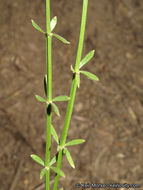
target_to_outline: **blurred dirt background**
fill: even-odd
[[[76,166],[75,170],[72,169],[64,157],[63,168],[67,178],[60,180],[60,187],[63,186],[65,190],[75,190],[75,183],[119,183],[140,184],[143,190],[143,0],[89,0],[89,5],[85,40],[83,56],[91,50],[96,49],[95,58],[84,68],[94,73],[100,78],[100,82],[96,83],[81,75],[81,86],[77,93],[68,139],[81,138],[85,139],[87,143],[70,148],[71,153]],[[45,132],[46,128],[45,113],[45,106],[37,101],[33,95],[38,94],[44,97],[43,82],[43,78],[45,74],[45,38],[31,26],[31,18],[35,20],[44,30],[45,28],[45,0],[5,0],[1,0],[0,7],[0,120],[0,190],[37,190],[44,189],[44,181],[39,180],[39,175],[41,167],[31,160],[29,155],[33,153],[40,155],[44,160],[45,150]],[[72,76],[70,69],[70,65],[75,63],[77,45],[79,34],[82,5],[82,0],[51,0],[51,17],[58,16],[58,23],[55,31],[67,39],[71,42],[70,46],[65,45],[55,39],[53,41],[53,96],[65,94],[69,95]],[[67,103],[58,103],[62,117],[59,118],[53,114],[53,124],[60,136],[63,124]],[[52,155],[56,152],[56,145],[54,141]],[[54,173],[52,174],[51,185],[53,182]]]

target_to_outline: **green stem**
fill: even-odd
[[[70,99],[68,103],[67,109],[64,122],[64,125],[61,137],[60,146],[63,147],[66,142],[67,135],[70,123],[73,110],[73,107],[75,99],[76,92],[77,88],[77,84],[76,80],[77,74],[74,73],[71,87],[70,95]],[[84,39],[85,30],[86,20],[87,14],[88,0],[83,0],[83,5],[82,16],[81,25],[79,41],[78,49],[77,54],[75,68],[76,73],[79,69],[79,66],[82,54],[83,45]],[[58,168],[60,169],[61,168],[62,158],[62,150],[60,150],[58,154],[57,167]],[[59,175],[57,174],[55,178],[53,189],[53,190],[57,190],[58,183],[59,179]]]
[[[47,79],[47,97],[48,101],[51,101],[52,97],[52,49],[52,40],[51,36],[46,35],[46,61]],[[51,109],[51,105],[48,105],[47,109],[46,124],[47,127],[46,132],[46,150],[45,161],[45,165],[48,166],[50,162],[50,156],[51,138],[51,124],[52,116]],[[50,0],[46,0],[46,25],[47,33],[51,33],[50,24]],[[46,185],[46,190],[50,190],[50,170],[48,170],[46,174],[46,181],[45,179]]]
[[[79,66],[81,59],[83,46],[85,31],[86,22],[87,12],[88,4],[88,0],[83,0],[83,6],[82,15],[81,26],[80,33],[79,42],[77,55],[76,59],[75,70],[77,71],[79,70]]]

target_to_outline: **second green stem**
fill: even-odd
[[[77,83],[76,76],[77,78],[77,73],[74,73],[73,76],[72,84],[70,94],[70,99],[68,103],[67,109],[65,117],[64,125],[60,142],[60,146],[63,147],[66,142],[67,135],[71,119],[75,98],[77,87]],[[83,45],[84,39],[85,30],[86,20],[87,14],[88,0],[83,0],[83,7],[82,16],[81,25],[79,41],[78,49],[77,54],[75,68],[75,72],[78,72],[79,70],[79,66],[82,54]],[[60,149],[60,151],[58,153],[57,168],[61,169],[62,157],[62,149]],[[57,190],[58,183],[59,179],[59,175],[57,174],[55,178],[53,189],[53,190]]]

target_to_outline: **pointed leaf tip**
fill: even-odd
[[[66,96],[59,96],[55,97],[52,101],[54,102],[59,101],[66,101],[70,100],[70,97]]]
[[[36,99],[40,102],[47,102],[47,100],[42,97],[38,95],[35,95]]]
[[[66,147],[65,149],[65,154],[69,163],[73,169],[74,167],[75,169],[75,166],[72,158],[70,153]]]
[[[99,78],[95,75],[89,72],[85,71],[80,71],[80,73],[84,74],[86,76],[90,79],[95,81],[99,81]]]
[[[44,34],[46,33],[37,25],[35,21],[31,19],[32,24],[34,28],[38,30],[40,32]]]
[[[42,179],[46,173],[47,171],[45,168],[41,170],[40,175],[40,179]]]
[[[54,17],[53,17],[50,23],[51,33],[53,31],[57,23],[57,16],[56,16]]]
[[[71,70],[74,74],[75,73],[75,69],[74,71],[72,64],[71,66]]]
[[[60,113],[58,107],[56,106],[57,105],[52,102],[52,104],[51,104],[53,109],[56,114],[56,115],[60,117]]]
[[[55,155],[50,162],[49,165],[50,166],[51,166],[55,163],[56,163],[57,158],[56,157]]]
[[[50,167],[54,172],[63,177],[65,177],[65,175],[63,171],[58,168],[54,167]]]
[[[93,50],[91,51],[87,54],[85,56],[81,61],[80,64],[79,69],[82,67],[92,59],[94,55],[95,51],[96,50]]]
[[[70,141],[65,144],[65,146],[71,146],[80,144],[85,142],[85,140],[83,139],[76,139],[71,141]]]
[[[53,136],[53,137],[57,143],[58,145],[59,143],[59,139],[57,134],[52,124],[51,127],[51,133]]]
[[[77,74],[76,79],[77,85],[79,89],[80,86],[80,74]]]
[[[45,165],[43,160],[38,156],[34,154],[33,154],[31,155],[30,155],[33,160],[39,164],[43,166]]]
[[[65,44],[69,44],[71,43],[59,35],[54,33],[53,36],[57,38],[59,40]]]

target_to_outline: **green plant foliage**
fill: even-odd
[[[71,141],[70,141],[65,144],[65,146],[71,146],[80,144],[85,142],[85,140],[83,139],[76,139]]]
[[[51,33],[53,31],[57,23],[57,17],[55,15],[54,19],[53,17],[50,23]]]
[[[35,95],[36,99],[40,102],[47,102],[47,100],[46,100],[42,97],[38,95]]]
[[[84,74],[86,76],[90,79],[95,81],[99,81],[99,78],[95,75],[89,72],[85,71],[80,71],[80,73]]]
[[[44,34],[46,33],[36,24],[34,20],[31,20],[33,27],[39,31],[40,32]]]
[[[59,40],[65,44],[69,44],[71,43],[59,35],[54,33],[53,36],[57,38]]]
[[[72,64],[71,66],[71,70],[74,74],[75,73],[75,69],[74,71]]]
[[[45,168],[43,168],[40,173],[40,179],[42,179],[45,175],[47,171]]]
[[[59,110],[57,106],[52,102],[52,104],[51,104],[54,111],[57,116],[60,116]]]
[[[63,177],[65,177],[65,175],[63,171],[58,168],[54,167],[50,167],[51,169],[52,170],[56,173]]]
[[[44,161],[38,156],[34,154],[32,154],[31,157],[34,161],[43,166],[45,166]]]
[[[87,54],[86,55],[81,61],[80,64],[79,69],[82,67],[92,59],[94,55],[95,51],[96,50],[93,50],[91,51]]]
[[[65,173],[61,170],[62,158],[64,153],[71,167],[75,169],[75,164],[67,147],[80,144],[86,141],[82,139],[75,139],[70,141],[66,143],[67,137],[74,105],[76,95],[77,87],[80,88],[80,73],[84,75],[93,80],[97,81],[99,80],[97,76],[89,72],[81,70],[80,69],[92,59],[94,55],[94,50],[90,51],[82,60],[81,58],[82,56],[85,31],[86,21],[87,14],[88,0],[83,0],[83,7],[82,12],[81,25],[79,41],[78,46],[75,66],[74,69],[71,65],[71,69],[73,73],[72,78],[72,82],[70,92],[70,97],[66,96],[58,96],[54,98],[52,96],[53,93],[52,90],[52,41],[56,38],[65,44],[69,44],[71,43],[59,35],[54,33],[53,32],[57,24],[57,18],[56,16],[51,19],[50,11],[50,0],[46,0],[46,29],[45,33],[32,19],[32,24],[34,28],[40,32],[45,35],[46,41],[46,74],[44,78],[44,88],[46,99],[36,94],[35,96],[38,101],[46,103],[47,108],[46,117],[46,145],[45,162],[38,156],[34,154],[31,155],[31,158],[36,162],[44,167],[40,173],[40,180],[46,175],[45,180],[45,190],[51,190],[50,183],[51,171],[56,173],[54,182],[52,190],[57,190],[59,180],[59,176],[65,177]],[[54,102],[59,102],[62,101],[68,101],[67,110],[65,116],[62,133],[59,139],[55,129],[52,125],[52,111],[54,111],[56,115],[60,116],[59,110]],[[57,148],[57,152],[51,160],[51,150],[52,146],[51,141],[51,134],[58,145]],[[52,166],[56,163],[56,167]],[[60,190],[64,190],[61,187]]]
[[[65,144],[67,136],[70,123],[73,110],[73,109],[75,98],[77,87],[77,77],[76,77],[78,73],[80,73],[79,69],[83,47],[84,38],[85,30],[86,20],[87,14],[88,0],[83,0],[83,6],[81,22],[80,36],[79,39],[78,47],[76,59],[75,68],[71,68],[74,74],[72,78],[72,82],[70,92],[70,99],[68,103],[66,114],[64,122],[64,124],[61,137],[60,140],[60,147],[66,146],[65,145]],[[59,169],[61,168],[62,158],[63,149],[60,149],[58,152],[57,166]],[[57,190],[59,178],[59,175],[57,175],[56,174],[54,183],[53,188],[53,190]],[[73,143],[72,144],[73,146]]]
[[[57,143],[58,145],[59,143],[59,139],[57,134],[52,124],[51,127],[51,133],[53,136],[53,137]]]
[[[53,102],[62,101],[67,101],[71,98],[67,96],[58,96],[56,97],[52,100]]]
[[[80,74],[77,74],[76,78],[78,89],[80,86]]]
[[[75,168],[75,166],[72,158],[70,153],[66,147],[64,150],[64,152],[66,156],[68,161],[72,168]]]
[[[50,162],[49,166],[54,165],[52,164],[56,163],[56,156],[54,156]]]

